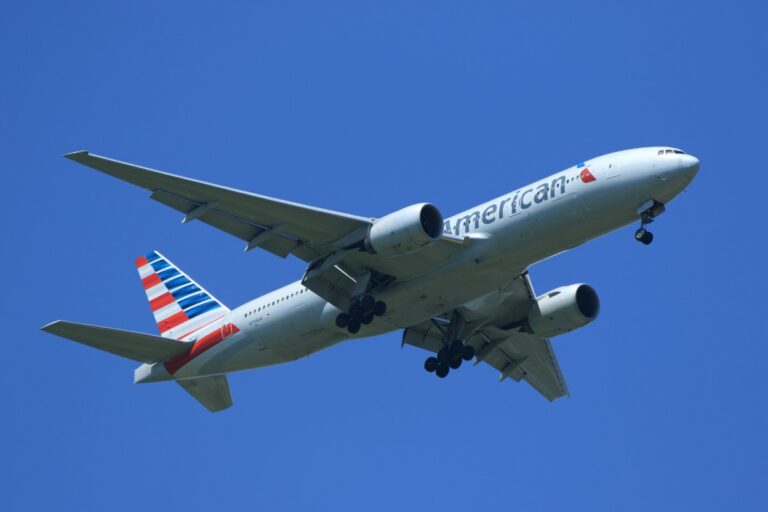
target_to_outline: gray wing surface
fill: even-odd
[[[568,389],[549,339],[525,333],[504,331],[490,328],[483,333],[487,337],[486,341],[492,349],[483,356],[482,361],[487,363],[499,371],[500,381],[508,377],[516,381],[525,380],[550,401],[569,394]]]
[[[282,257],[292,254],[306,261],[311,261],[325,254],[323,247],[356,230],[365,229],[370,225],[372,219],[321,209],[183,177],[95,155],[84,150],[64,155],[72,160],[124,181],[151,191],[151,198],[186,215],[184,221],[198,220],[228,233],[248,243],[247,248],[259,247]]]

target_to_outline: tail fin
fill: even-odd
[[[135,263],[161,336],[181,340],[203,327],[224,316],[230,310],[157,251],[152,251],[136,259]]]

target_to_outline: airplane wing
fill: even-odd
[[[367,229],[372,219],[331,211],[268,197],[154,170],[92,154],[86,151],[79,151],[65,155],[65,157],[119,179],[151,191],[151,198],[185,214],[183,221],[199,220],[247,242],[246,250],[259,247],[282,257],[292,254],[306,261],[311,261],[326,254],[323,247],[358,229]]]
[[[496,311],[514,311],[518,318],[514,318],[507,315],[493,317],[474,321],[478,325],[464,342],[474,346],[476,353],[475,364],[486,363],[499,371],[499,382],[509,378],[518,382],[524,379],[541,394],[551,401],[569,394],[568,389],[549,339],[526,332],[520,328],[519,322],[530,309],[535,296],[526,273],[516,279],[513,286],[523,289],[528,288],[528,293],[512,293],[509,297],[496,307]],[[403,344],[409,344],[436,353],[443,347],[443,342],[448,323],[449,314],[410,327],[405,330],[403,336]]]

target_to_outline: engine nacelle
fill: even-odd
[[[585,284],[575,284],[555,289],[539,297],[529,313],[528,320],[528,326],[533,333],[545,337],[551,337],[566,333],[581,327],[591,322],[598,316],[600,305],[598,296],[593,288]]]
[[[375,221],[371,228],[364,242],[365,248],[369,253],[385,255],[404,254],[416,251],[426,245],[430,244],[440,238],[443,232],[443,218],[439,210],[433,205],[426,203],[420,203],[405,208],[385,216]]]

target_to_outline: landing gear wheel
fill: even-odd
[[[463,343],[459,340],[455,340],[451,343],[450,347],[449,352],[450,350],[451,355],[459,355],[461,354],[464,347]]]
[[[459,368],[461,366],[462,362],[462,361],[461,357],[457,357],[453,359],[452,359],[450,363],[449,364],[450,368],[455,370]]]
[[[437,354],[437,358],[441,363],[445,363],[447,366],[447,364],[450,360],[451,359],[449,350],[447,348],[443,347]]]
[[[373,307],[373,312],[375,316],[380,316],[384,315],[387,309],[387,307],[386,303],[381,301],[376,301]]]
[[[355,318],[355,317],[359,317],[361,313],[361,308],[359,304],[355,303],[354,303],[350,306],[349,313],[350,317]]]
[[[470,345],[465,345],[462,350],[461,356],[464,361],[468,361],[472,360],[475,356],[475,348]]]
[[[641,228],[636,231],[635,235],[635,239],[645,245],[649,245],[653,240],[653,234],[644,228]]]
[[[643,244],[648,245],[651,243],[652,243],[654,235],[650,232],[647,231],[644,237],[641,241]]]
[[[438,367],[439,363],[437,359],[434,357],[428,357],[425,362],[424,365],[425,370],[430,373],[435,372]]]
[[[349,324],[350,318],[348,314],[344,313],[340,313],[336,318],[336,323],[337,327],[341,328],[345,328]]]
[[[369,313],[361,317],[361,322],[363,325],[367,325],[371,323],[373,319],[374,318],[373,313]]]
[[[361,321],[356,318],[352,318],[351,320],[350,318],[348,325],[347,324],[347,329],[350,334],[355,334],[360,331],[361,325]]]
[[[449,367],[443,363],[438,363],[438,365],[435,371],[435,374],[440,378],[444,378],[448,375],[449,371]]]
[[[375,298],[370,295],[366,295],[364,296],[363,296],[360,302],[361,307],[362,311],[367,312],[374,308],[375,302]]]

